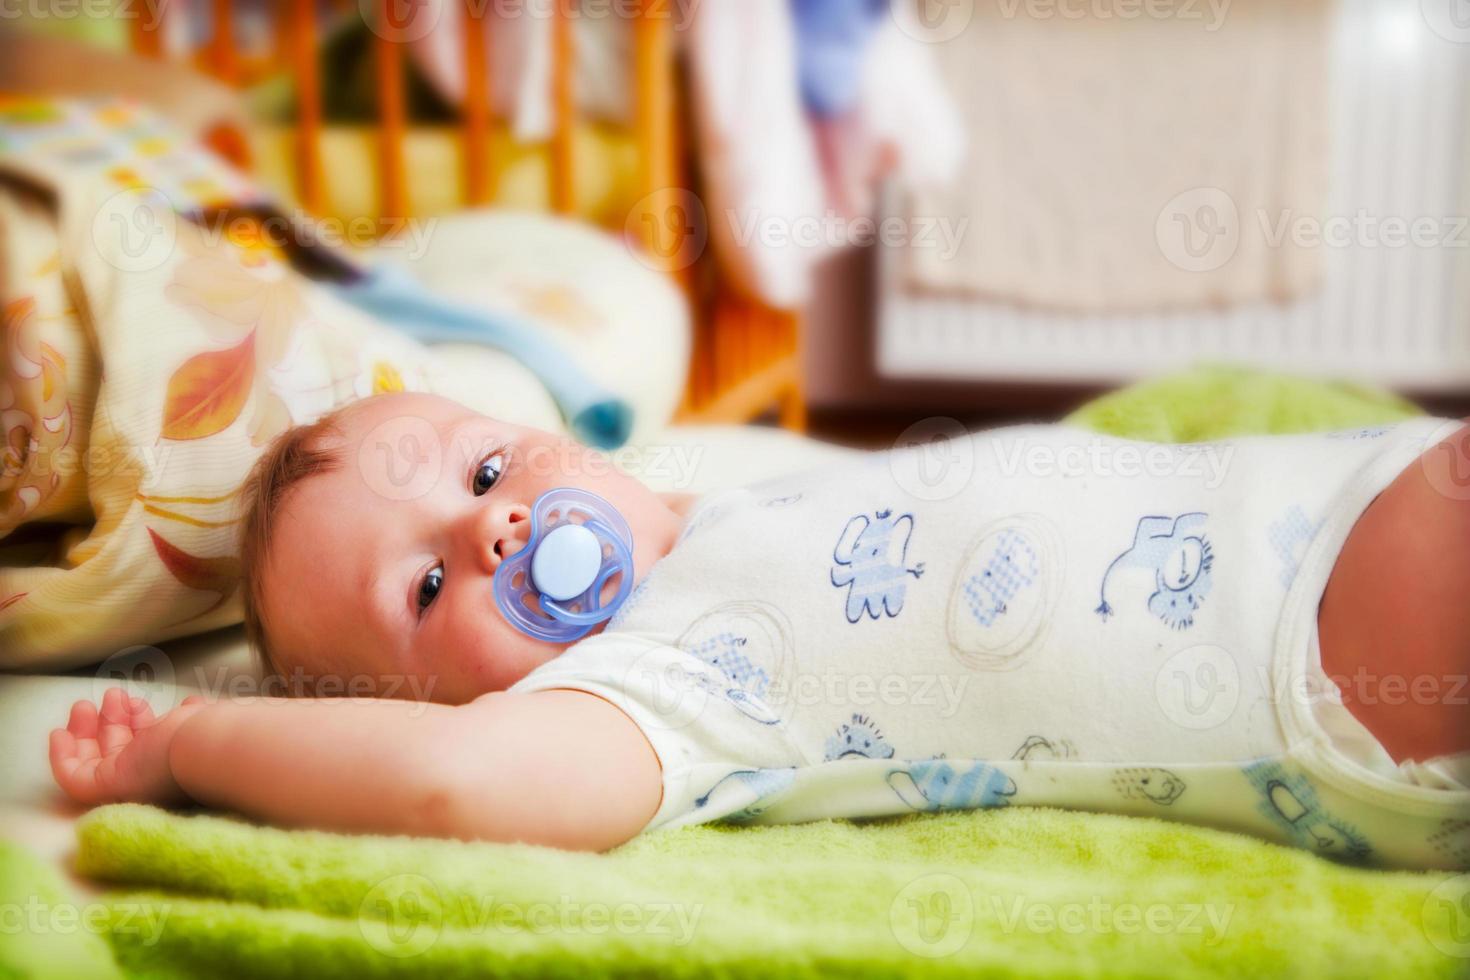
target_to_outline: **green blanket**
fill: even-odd
[[[14,930],[6,911],[41,894],[64,903],[48,871],[0,848],[0,976],[106,976],[106,938],[123,973],[132,977],[609,976],[700,976],[1212,977],[1470,977],[1470,875],[1399,874],[1352,869],[1241,836],[1151,820],[1026,808],[768,828],[697,827],[647,835],[606,856],[570,854],[523,846],[355,837],[260,828],[220,817],[171,815],[145,806],[97,809],[79,823],[79,871],[123,889],[78,910],[94,923],[62,933],[49,919]],[[1081,409],[1071,420],[1108,431],[1174,440],[1383,422],[1413,414],[1409,404],[1357,390],[1215,369],[1128,389]]]

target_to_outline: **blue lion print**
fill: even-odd
[[[964,586],[964,592],[971,614],[980,625],[990,627],[1007,611],[1009,602],[1023,590],[1035,584],[1041,572],[1040,559],[1035,549],[1025,535],[1014,529],[1006,529],[999,535],[993,554],[981,572],[968,578]]]
[[[1268,526],[1268,536],[1282,564],[1280,579],[1283,587],[1289,588],[1297,572],[1307,547],[1320,527],[1320,522],[1312,523],[1299,505],[1293,505],[1283,514],[1282,518]]]
[[[879,510],[871,519],[864,513],[849,519],[832,554],[835,562],[830,574],[832,586],[849,589],[846,604],[846,617],[849,623],[857,624],[865,613],[872,618],[895,617],[902,611],[908,576],[922,577],[925,563],[907,567],[907,547],[914,528],[914,518],[910,513],[893,518],[891,510]]]
[[[1101,602],[1095,611],[1105,620],[1115,611],[1107,598],[1108,581],[1116,570],[1131,568],[1153,571],[1155,590],[1147,601],[1147,610],[1171,628],[1183,630],[1193,625],[1194,615],[1212,588],[1213,549],[1201,530],[1209,517],[1203,513],[1188,513],[1176,517],[1150,516],[1140,519],[1131,548],[1113,560],[1104,576],[1100,592]]]
[[[1013,780],[1003,772],[986,763],[977,761],[961,763],[965,768],[957,769],[943,756],[911,763],[908,768],[889,771],[886,781],[904,803],[914,810],[927,812],[999,807],[1007,805],[1018,789]]]
[[[1282,829],[1289,839],[1299,846],[1330,856],[1359,861],[1369,857],[1372,847],[1355,827],[1334,817],[1323,809],[1310,782],[1300,775],[1289,774],[1281,764],[1269,759],[1264,759],[1242,768],[1242,773],[1263,798],[1259,810]]]
[[[796,772],[795,768],[736,770],[724,776],[706,793],[695,800],[695,808],[702,808],[708,805],[712,797],[723,787],[740,787],[751,801],[741,809],[725,815],[722,819],[732,822],[743,822],[754,818],[765,812],[777,796],[794,784]],[[738,790],[725,789],[726,793]]]
[[[688,652],[708,664],[717,668],[737,687],[757,697],[764,698],[769,690],[771,679],[769,674],[750,660],[743,652],[749,639],[724,630],[688,648]]]
[[[824,760],[828,762],[853,758],[885,759],[894,757],[895,749],[886,740],[880,729],[865,715],[853,714],[850,721],[841,725],[833,736],[828,737],[825,744]]]

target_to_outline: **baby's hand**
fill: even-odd
[[[72,799],[87,806],[113,802],[133,802],[163,804],[181,802],[187,799],[172,776],[168,754],[174,734],[184,721],[203,705],[203,699],[194,695],[159,720],[144,699],[128,696],[121,687],[105,691],[100,711],[87,699],[73,704],[67,728],[54,730],[50,737],[50,761],[55,780]]]

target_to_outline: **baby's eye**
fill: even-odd
[[[417,609],[420,615],[430,606],[442,588],[444,577],[444,571],[442,566],[436,566],[428,571],[420,582],[417,599]]]
[[[502,455],[497,453],[486,458],[480,462],[472,478],[472,490],[475,496],[480,496],[489,491],[498,481],[504,469],[504,459]]]

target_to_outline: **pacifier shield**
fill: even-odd
[[[501,563],[493,580],[495,602],[508,622],[532,638],[557,643],[572,643],[612,616],[627,598],[634,584],[633,537],[625,520],[609,502],[592,493],[574,488],[557,488],[540,495],[531,508],[528,545]]]
[[[545,596],[558,601],[572,600],[586,592],[595,581],[603,563],[602,549],[596,535],[584,525],[567,523],[558,526],[550,531],[535,550],[531,562],[531,576],[538,590]]]

